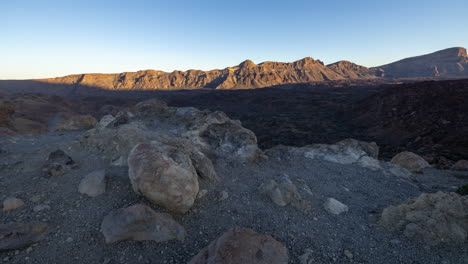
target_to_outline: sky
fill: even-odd
[[[411,56],[420,55],[451,47],[468,46],[468,0],[313,0],[303,1],[247,0],[225,1],[133,0],[129,1],[111,0],[0,0],[0,79],[25,79],[54,77],[82,73],[112,73],[153,69],[166,71],[196,69],[208,70],[237,65],[246,59],[250,59],[257,63],[265,61],[278,61],[289,62],[308,57],[321,60],[327,64],[342,60],[348,60],[364,66],[377,66]]]

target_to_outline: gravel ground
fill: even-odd
[[[187,230],[186,241],[175,241],[163,243],[127,241],[106,245],[99,229],[104,216],[111,210],[139,203],[149,205],[156,211],[165,212],[165,210],[136,195],[131,188],[125,168],[108,168],[108,163],[96,154],[83,151],[74,139],[83,132],[69,132],[27,136],[17,136],[0,139],[0,196],[2,200],[10,196],[21,198],[26,205],[12,211],[0,213],[0,223],[16,221],[43,221],[49,225],[49,234],[45,239],[30,248],[0,253],[0,261],[11,263],[186,263],[200,250],[230,227],[236,226],[252,228],[258,232],[271,235],[289,249],[290,263],[300,263],[299,257],[309,251],[313,263],[468,263],[468,247],[466,243],[429,246],[417,241],[408,240],[400,233],[396,233],[379,226],[377,222],[380,214],[386,206],[399,204],[409,198],[417,196],[422,192],[449,191],[468,182],[466,173],[429,169],[415,176],[415,180],[411,182],[380,170],[374,171],[355,165],[342,165],[319,160],[313,160],[298,156],[273,154],[267,159],[251,164],[228,163],[216,162],[216,169],[222,180],[215,186],[205,186],[209,193],[196,202],[194,207],[185,215],[173,215]],[[302,196],[311,206],[311,210],[301,210],[291,206],[279,207],[258,191],[259,185],[286,173],[300,190]],[[40,168],[50,152],[60,147],[78,163],[78,167],[65,175],[48,179],[40,176]],[[106,167],[108,180],[106,193],[93,198],[80,194],[77,189],[80,181],[88,172]],[[349,205],[349,212],[337,216],[327,213],[321,205],[329,196]],[[48,204],[52,209],[35,213],[32,208],[39,204]],[[222,201],[217,200],[221,191],[228,191],[229,197]],[[36,195],[42,195],[41,201],[33,202],[29,199]],[[305,185],[312,192],[307,194]],[[352,259],[345,251],[352,253]]]

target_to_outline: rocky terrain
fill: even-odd
[[[258,148],[255,134],[221,112],[195,109],[191,107],[169,107],[163,102],[153,99],[123,108],[113,115],[103,115],[91,130],[87,119],[77,119],[72,128],[43,134],[3,136],[0,140],[0,198],[3,202],[0,226],[0,257],[6,263],[298,263],[467,263],[468,199],[462,186],[468,183],[468,171],[435,170],[422,157],[410,152],[401,152],[389,162],[379,160],[379,145],[349,138],[332,144],[313,144],[300,147],[278,146],[265,150]]]
[[[341,61],[326,65],[321,61],[308,57],[291,63],[275,62],[268,61],[257,64],[248,59],[236,66],[218,70],[205,71],[195,70],[166,72],[155,70],[147,70],[114,74],[80,74],[54,78],[31,80],[6,80],[0,81],[0,92],[27,93],[43,93],[66,96],[70,96],[99,94],[103,91],[126,91],[198,89],[250,89],[277,86],[283,87],[293,84],[343,80],[366,80],[381,79],[385,81],[402,78],[455,78],[468,77],[467,65],[468,61],[466,49],[462,48],[451,48],[430,54],[406,59],[378,67],[369,68],[346,61]]]
[[[364,133],[383,144],[399,146],[430,156],[436,154],[453,160],[468,159],[468,142],[466,136],[468,132],[468,105],[465,101],[468,96],[468,82],[464,80],[456,80],[454,81],[434,81],[405,84],[390,87],[380,92],[365,98],[353,104],[353,119],[355,123],[360,125],[365,129]]]

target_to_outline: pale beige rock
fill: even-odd
[[[81,181],[78,189],[80,193],[85,194],[91,197],[94,197],[104,193],[106,189],[106,180],[105,176],[106,174],[105,170],[95,170],[86,175]]]
[[[467,240],[468,230],[468,196],[463,196],[453,193],[436,192],[438,193],[422,193],[419,197],[409,200],[398,206],[388,206],[383,212],[379,223],[386,227],[395,230],[403,231],[404,235],[410,238],[421,239],[430,244],[437,244],[443,242],[463,242]]]
[[[324,207],[326,211],[332,214],[337,215],[347,212],[349,210],[348,206],[333,198],[327,198],[324,204]]]
[[[203,249],[195,256],[191,260],[188,264],[232,264],[236,263],[249,264],[284,264],[288,263],[288,251],[282,244],[270,236],[260,234],[248,228],[232,228],[215,240],[210,243],[207,247]]]
[[[3,201],[3,211],[8,211],[16,209],[24,205],[24,204],[23,200],[13,197],[9,197]]]
[[[184,213],[188,211],[193,204],[199,190],[198,177],[189,156],[176,148],[156,141],[145,143],[141,143],[135,146],[131,152],[128,159],[129,171],[129,177],[134,191],[141,194],[151,201],[172,211],[180,213]]]

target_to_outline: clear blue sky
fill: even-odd
[[[468,45],[468,0],[354,0],[300,1],[248,0],[186,1],[170,0],[166,1],[134,0],[130,1],[68,0],[0,0],[0,79],[20,79],[61,76],[74,73],[135,71],[145,69],[157,69],[165,71],[195,69],[206,70],[236,65],[248,58],[257,63],[268,60],[289,62],[308,56],[330,63],[343,59],[367,66],[376,66],[406,57],[430,52],[450,47]]]

